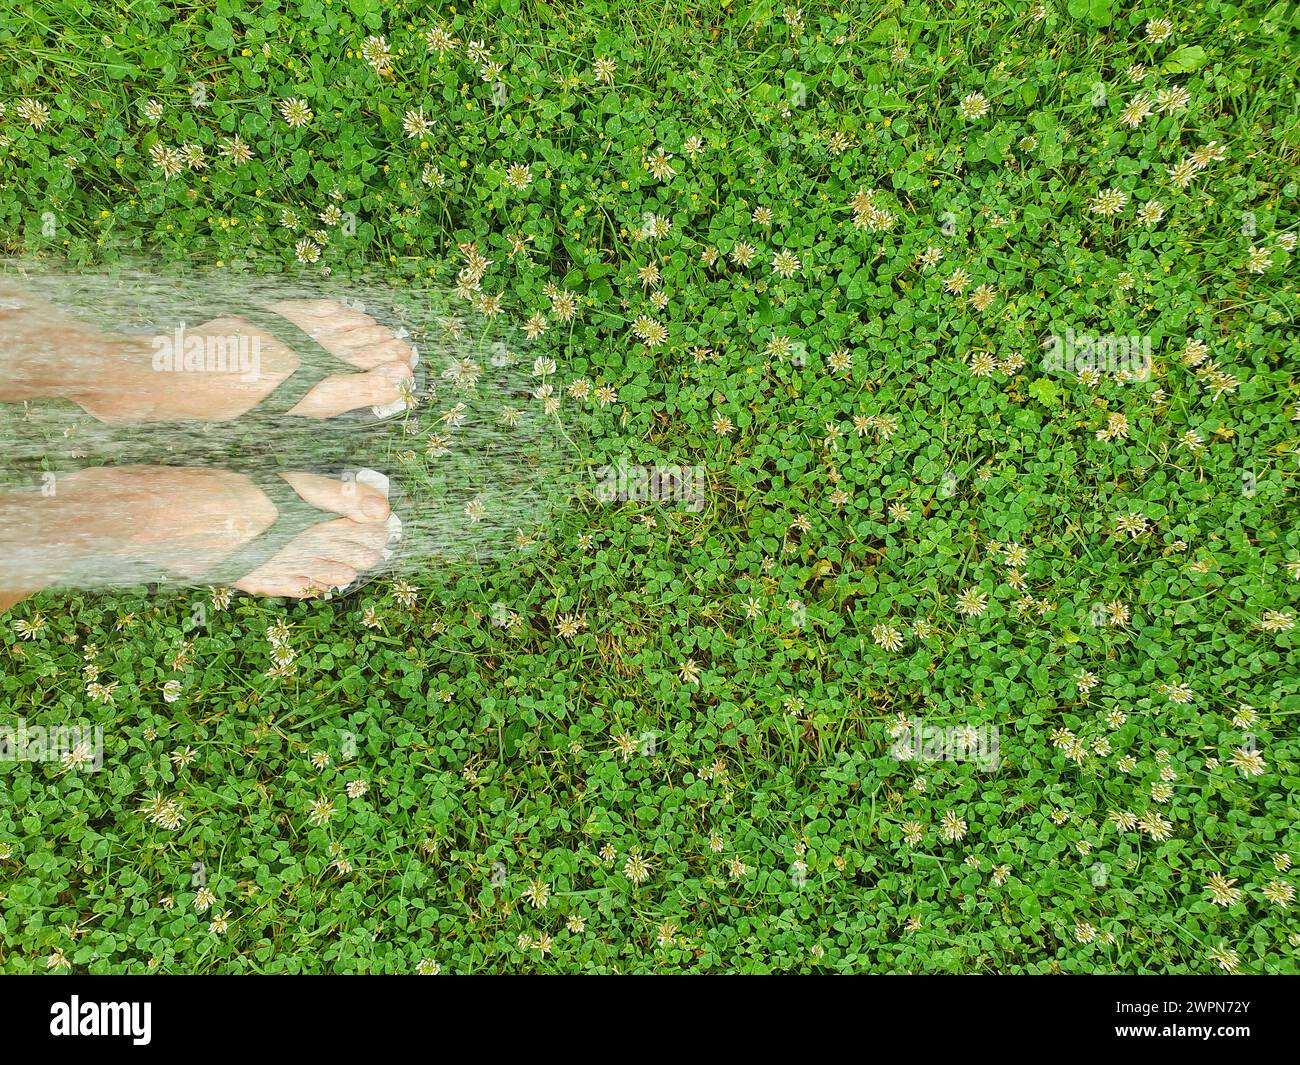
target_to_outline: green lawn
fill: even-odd
[[[532,334],[527,357],[553,358],[558,425],[581,452],[583,488],[500,560],[443,562],[335,605],[151,592],[36,596],[0,619],[0,725],[102,725],[104,768],[0,761],[0,971],[181,972],[1297,972],[1297,780],[1300,392],[1297,364],[1297,17],[1288,3],[934,2],[802,6],[492,0],[454,8],[405,0],[173,3],[0,0],[0,237],[6,254],[95,265],[148,253],[166,260],[450,288],[476,245],[480,307]],[[687,467],[688,499],[609,499],[601,468],[623,462],[634,497],[637,470]],[[275,671],[270,626],[287,626],[292,667]],[[926,727],[918,757],[895,756]]]

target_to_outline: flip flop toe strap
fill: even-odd
[[[286,318],[264,307],[239,308],[236,313],[252,322],[293,349],[300,356],[300,366],[250,413],[267,414],[277,418],[293,408],[326,377],[336,373],[355,374],[361,372],[358,368],[322,346],[313,336]],[[387,406],[374,408],[375,417],[382,420],[409,408],[406,400],[397,400]],[[377,321],[400,339],[409,340],[411,334],[404,326],[376,317]],[[420,362],[418,350],[412,342],[411,366],[414,371]],[[418,393],[421,374],[417,371],[414,391]]]
[[[299,358],[299,367],[249,413],[277,418],[285,414],[305,398],[322,381],[335,373],[357,373],[357,368],[325,348],[309,334],[287,319],[258,307],[245,307],[233,312],[250,321],[294,351]]]
[[[271,528],[211,568],[199,579],[201,583],[213,586],[227,586],[232,585],[266,563],[296,538],[314,526],[330,519],[330,515],[306,503],[285,480],[274,474],[253,476],[260,486],[276,507],[277,517]]]

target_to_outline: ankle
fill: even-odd
[[[148,338],[119,335],[98,335],[74,349],[79,353],[65,363],[69,370],[61,381],[53,383],[47,393],[52,398],[66,399],[82,404],[144,386],[151,367],[151,349]]]

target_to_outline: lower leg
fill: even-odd
[[[50,399],[76,399],[85,392],[87,385],[103,372],[106,362],[142,350],[140,340],[103,332],[68,316],[51,305],[33,297],[15,296],[12,287],[0,291],[0,402],[17,402]]]
[[[0,491],[0,611],[37,590],[57,585],[91,589],[166,579],[195,583],[271,526],[279,513],[273,501],[248,477],[225,470],[150,466],[81,469],[46,482],[42,489]],[[304,501],[321,512],[322,522],[307,529],[265,562],[232,583],[250,594],[299,597],[345,586],[383,560],[394,539],[387,500],[371,486],[299,471],[281,476]]]
[[[113,425],[184,421],[230,421],[251,410],[300,368],[299,355],[277,337],[232,314],[189,327],[178,316],[175,328],[156,336],[129,335],[100,329],[67,313],[11,278],[0,281],[0,403],[56,399],[71,400],[96,419]],[[307,303],[306,310],[291,301],[274,305],[274,310],[320,339],[324,347],[361,372],[329,375],[287,412],[291,415],[323,419],[366,406],[389,407],[396,401],[409,400],[413,350],[372,319],[331,302]],[[216,364],[208,367],[206,355],[191,365],[191,346],[211,350]],[[176,344],[184,336],[184,358],[176,357]]]
[[[67,558],[71,533],[79,511],[66,496],[62,501],[44,494],[38,488],[13,489],[0,492],[0,614],[21,600],[58,580],[61,574],[56,558]]]
[[[40,488],[0,491],[0,601],[10,605],[32,592],[55,585],[95,588],[177,575],[190,578],[203,574],[240,544],[262,533],[275,519],[276,509],[247,477],[220,470],[130,466],[86,469],[53,477]]]
[[[201,373],[201,382],[177,364],[161,373],[156,364],[159,337],[117,333],[95,327],[11,281],[1,281],[0,294],[0,403],[60,399],[70,400],[100,420],[113,423],[153,420],[228,420],[252,406],[293,373],[299,363],[292,352],[271,338],[266,342],[266,358],[255,367],[236,366],[230,373]],[[227,341],[248,330],[248,323],[230,318],[214,320],[187,331],[200,339],[215,330]]]

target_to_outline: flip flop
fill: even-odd
[[[314,526],[343,516],[334,512],[321,510],[303,500],[288,482],[273,472],[249,473],[277,507],[277,517],[271,528],[210,569],[197,579],[196,583],[210,586],[229,587],[267,562],[296,538]],[[356,578],[348,585],[330,589],[319,597],[329,600],[352,594],[392,570],[399,556],[403,537],[403,523],[394,508],[387,519],[388,542],[379,565]],[[392,505],[395,501],[390,478],[376,470],[364,468],[343,471],[342,479],[367,486],[381,493]]]

